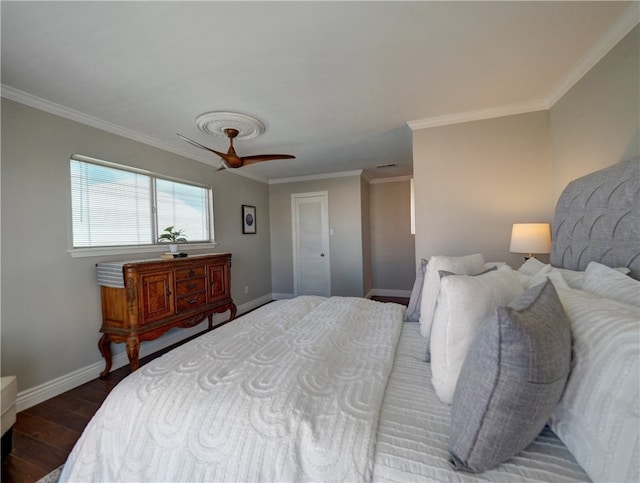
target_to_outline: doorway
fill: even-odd
[[[330,273],[329,231],[328,208],[328,191],[307,193],[295,193],[291,195],[292,209],[293,263],[294,275],[294,295],[308,295],[331,296]]]

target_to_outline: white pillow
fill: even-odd
[[[572,369],[563,395],[550,420],[552,428],[593,481],[640,481],[640,381],[640,310],[636,307],[575,289],[557,289],[559,296],[571,326],[573,342]]]
[[[546,276],[552,283],[557,291],[560,290],[567,290],[574,287],[569,284],[564,276],[563,272],[559,269],[555,269],[550,270]]]
[[[547,275],[551,269],[551,265],[542,263],[542,262],[532,257],[528,259],[517,269],[516,274],[524,289],[528,289],[533,287],[546,281]]]
[[[602,297],[607,298],[640,307],[640,281],[635,280],[628,276],[621,273],[617,270],[606,266],[593,261],[588,264],[585,273],[583,285],[583,290],[587,291]]]
[[[506,262],[486,262],[483,267],[482,271],[485,271],[494,267],[497,269],[498,268],[502,266],[506,265]]]
[[[566,269],[553,267],[547,264],[542,267],[539,271],[532,275],[528,275],[522,272],[518,268],[518,275],[524,287],[529,288],[541,283],[553,273],[556,273],[563,278],[570,288],[582,290],[585,288],[583,287],[586,271],[577,271]],[[619,267],[611,269],[621,274],[627,274],[631,271],[625,267]]]
[[[549,265],[545,264],[534,257],[530,257],[517,269],[517,273],[529,276],[533,276]]]
[[[437,256],[432,256],[428,263],[423,288],[420,312],[420,322],[421,334],[425,337],[430,337],[431,330],[438,294],[440,290],[440,278],[439,271],[442,270],[464,275],[470,275],[479,273],[483,270],[485,261],[482,254],[475,254],[461,257]]]
[[[458,377],[469,348],[479,329],[494,312],[498,306],[507,305],[520,296],[523,289],[514,270],[507,265],[495,270],[476,276],[452,275],[446,276],[442,279],[432,329],[430,342],[432,382],[437,395],[445,404],[451,404]]]
[[[585,271],[575,271],[566,269],[554,268],[563,278],[566,281],[570,288],[581,289],[584,281]]]

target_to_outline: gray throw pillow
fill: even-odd
[[[419,322],[420,318],[420,311],[423,287],[427,264],[428,263],[426,259],[422,258],[421,261],[420,266],[417,271],[407,310],[405,316],[405,321],[415,322]]]
[[[569,323],[554,286],[549,280],[526,291],[510,306],[498,308],[494,316],[483,327],[474,341],[462,368],[453,397],[449,445],[450,463],[456,469],[476,473],[488,470],[507,460],[530,444],[542,430],[560,399],[570,370],[571,356],[571,335]]]

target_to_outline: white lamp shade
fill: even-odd
[[[546,223],[520,223],[518,224],[513,224],[510,247],[510,252],[518,253],[539,254],[545,254],[550,253],[551,245],[550,225]]]

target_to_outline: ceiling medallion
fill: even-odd
[[[206,134],[214,135],[223,138],[227,138],[228,136],[225,130],[231,128],[239,131],[235,139],[245,140],[254,138],[264,132],[265,128],[264,124],[257,119],[250,116],[238,113],[228,112],[209,112],[200,115],[196,119],[197,127]]]

